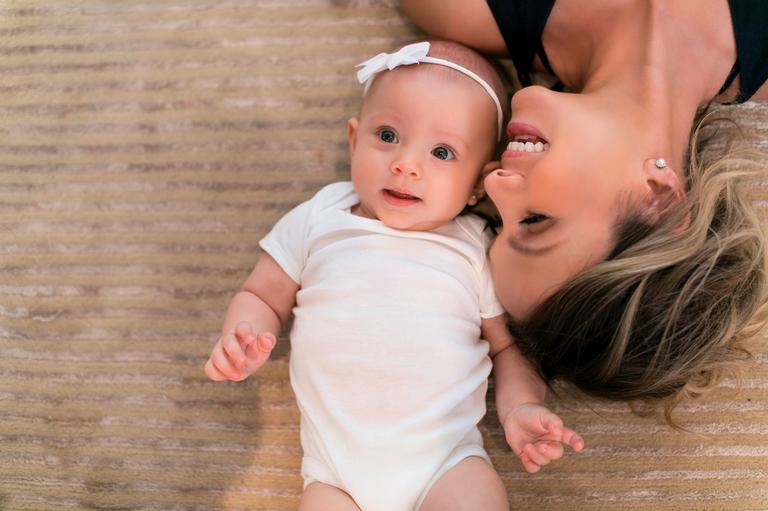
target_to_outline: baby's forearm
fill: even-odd
[[[493,372],[497,411],[499,420],[503,423],[508,414],[517,406],[527,403],[543,404],[546,393],[546,386],[530,362],[521,354],[516,345],[512,345],[495,355],[493,362]]]
[[[275,311],[258,296],[252,292],[243,290],[238,292],[233,298],[229,305],[226,313],[222,330],[222,336],[226,334],[234,332],[236,325],[242,322],[247,322],[252,326],[254,334],[268,332],[273,333],[277,338],[281,329],[281,321]]]

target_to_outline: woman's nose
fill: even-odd
[[[531,85],[518,90],[513,95],[511,99],[511,108],[513,112],[520,111],[526,108],[541,108],[541,104],[547,107],[551,106],[551,100],[557,96],[554,95],[562,93],[555,92],[545,87],[538,85]]]

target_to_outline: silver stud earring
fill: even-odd
[[[665,159],[663,158],[657,158],[654,163],[654,164],[658,169],[662,169],[666,168],[667,164]]]

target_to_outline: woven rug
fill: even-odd
[[[298,414],[288,382],[289,343],[284,337],[270,363],[244,383],[211,383],[201,371],[229,300],[259,257],[258,240],[281,215],[328,182],[348,177],[345,120],[356,112],[361,94],[351,67],[361,60],[418,34],[392,0],[246,0],[24,1],[0,0],[0,471],[0,510],[295,510],[300,495]],[[508,489],[513,510],[698,510],[765,511],[768,507],[768,357],[760,353],[739,394],[728,381],[707,398],[685,407],[678,417],[694,434],[673,432],[656,417],[637,418],[624,406],[588,401],[552,404],[584,436],[588,447],[531,476],[525,473],[507,448],[492,408],[482,427],[489,451]],[[748,130],[768,141],[768,105],[749,104],[728,110]],[[758,182],[754,199],[764,204],[768,189]]]

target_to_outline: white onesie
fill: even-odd
[[[305,487],[314,480],[332,485],[349,493],[363,511],[416,511],[429,488],[442,474],[468,456],[479,456],[488,460],[477,425],[486,412],[485,397],[491,365],[487,342],[480,339],[480,320],[504,313],[493,291],[485,254],[489,237],[483,233],[483,221],[469,214],[429,232],[394,230],[379,221],[353,215],[349,210],[359,202],[350,182],[330,184],[283,217],[259,244],[299,286],[291,336],[290,378],[301,414],[302,473]]]

